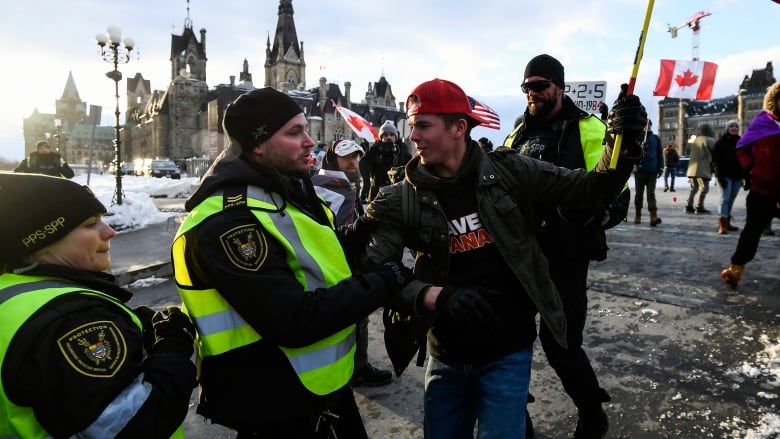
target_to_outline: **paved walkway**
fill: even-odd
[[[704,206],[713,211],[712,215],[689,215],[682,213],[687,192],[684,179],[678,179],[678,193],[657,192],[661,225],[651,228],[646,220],[643,224],[624,223],[608,231],[610,250],[608,260],[593,264],[589,280],[590,290],[589,317],[584,344],[603,386],[613,398],[606,406],[611,424],[609,438],[777,438],[780,431],[780,244],[780,236],[763,237],[755,260],[746,267],[739,293],[733,296],[718,276],[736,246],[739,232],[717,235],[718,187],[712,187]],[[422,369],[413,365],[389,386],[356,389],[356,396],[371,438],[422,438]],[[529,406],[539,439],[567,438],[576,421],[576,412],[538,346],[535,352],[531,390],[537,401]],[[162,224],[117,236],[111,243],[116,272],[127,270],[134,276],[143,275],[146,263],[169,264],[168,245],[177,225]],[[229,438],[235,435],[222,427],[208,425],[191,409],[184,426],[189,438]],[[381,319],[376,312],[370,320],[369,360],[378,367],[391,368],[383,345]],[[745,192],[741,192],[734,211],[734,224],[743,225]],[[773,228],[780,235],[780,225],[776,219]]]

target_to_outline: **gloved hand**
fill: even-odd
[[[726,188],[727,184],[727,181],[725,177],[717,177],[717,181],[719,186],[722,188]]]
[[[153,318],[156,312],[151,308],[145,305],[141,305],[133,308],[133,310],[140,320],[142,324],[143,345],[145,350],[149,353],[151,352],[155,342],[155,337],[153,327]]]
[[[368,244],[371,232],[375,230],[378,222],[375,218],[366,215],[362,215],[351,224],[340,226],[336,232],[340,243],[345,254],[350,259],[359,259]]]
[[[664,172],[664,170],[663,169],[659,169],[657,172],[657,179],[662,177],[662,176]]]
[[[742,186],[745,191],[749,191],[750,189],[750,179],[749,177],[745,177],[747,178],[743,179]]]
[[[500,325],[498,307],[495,302],[501,292],[480,287],[465,287],[445,286],[439,294],[436,300],[436,308],[439,313],[444,315],[449,321],[460,325],[463,329],[481,334],[491,332]]]
[[[195,328],[187,315],[183,313],[179,307],[173,306],[168,306],[162,310],[156,313],[152,319],[154,332],[156,341],[153,349],[155,353],[176,353],[184,355],[188,357],[192,355],[194,351],[193,343],[195,335]]]
[[[607,131],[611,134],[615,135],[620,134],[638,134],[644,131],[647,121],[647,113],[645,108],[637,96],[633,95],[627,95],[616,100],[611,111],[609,113],[607,120]]]
[[[364,267],[364,272],[373,272],[381,275],[386,285],[388,285],[391,291],[395,293],[401,290],[414,279],[412,270],[406,267],[400,262],[388,261],[382,264],[372,264]]]

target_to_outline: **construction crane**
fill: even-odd
[[[693,60],[695,61],[699,60],[699,45],[700,21],[704,18],[711,15],[710,11],[704,10],[697,12],[685,22],[677,26],[669,26],[667,31],[671,33],[671,38],[676,38],[678,30],[687,27],[691,28],[693,33],[692,52]]]

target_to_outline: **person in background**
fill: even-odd
[[[675,192],[674,185],[677,171],[677,167],[679,163],[680,157],[677,151],[672,144],[667,144],[664,148],[663,152],[664,170],[664,192],[670,191],[671,192]],[[671,179],[671,186],[669,183],[669,179]]]
[[[740,128],[738,120],[728,120],[726,131],[715,143],[712,156],[712,167],[713,173],[717,178],[718,183],[721,188],[721,200],[718,221],[718,234],[725,234],[730,231],[739,230],[731,222],[732,217],[731,213],[735,201],[744,181],[745,173],[736,155],[736,143],[740,139]]]
[[[704,207],[704,201],[709,189],[709,185],[712,175],[711,165],[712,159],[712,151],[715,142],[713,129],[709,124],[703,123],[699,128],[697,137],[691,145],[690,158],[687,170],[687,175],[690,185],[690,190],[686,205],[684,212],[688,214],[708,214],[711,212]]]
[[[391,168],[404,166],[411,157],[404,143],[399,140],[399,134],[395,125],[391,120],[387,120],[379,129],[379,140],[372,145],[361,160],[361,173],[364,183],[365,198],[361,194],[361,198],[369,202],[376,196],[380,187],[391,184],[388,172]]]
[[[557,344],[567,346],[567,324],[562,303],[537,240],[532,219],[554,206],[591,208],[600,214],[622,189],[636,161],[641,157],[640,135],[647,117],[636,95],[623,98],[613,106],[611,133],[626,133],[617,170],[607,171],[612,148],[606,147],[597,172],[562,168],[521,155],[509,148],[499,148],[487,155],[469,135],[482,120],[472,111],[464,91],[457,84],[441,79],[432,79],[413,88],[406,101],[407,115],[417,153],[406,166],[404,181],[382,188],[367,209],[367,216],[376,220],[365,260],[375,263],[399,258],[406,246],[415,254],[415,280],[408,285],[389,309],[433,323],[428,332],[429,357],[425,378],[424,426],[426,439],[474,437],[487,438],[526,437],[525,413],[538,311]],[[563,76],[554,76],[561,84],[534,85],[537,94],[549,89],[560,100]],[[406,213],[417,211],[420,228],[405,222]],[[605,126],[594,117],[603,134]],[[599,411],[601,396],[596,396]]]
[[[175,306],[156,312],[147,307],[131,309],[124,305],[133,295],[115,284],[113,276],[104,272],[111,266],[110,241],[117,233],[102,220],[106,209],[88,188],[66,179],[34,174],[0,173],[0,211],[15,213],[0,216],[0,343],[0,438],[88,437],[158,438],[183,437],[180,427],[188,411],[190,397],[196,382],[196,368],[192,361],[194,328],[186,316]]]
[[[306,131],[308,124],[302,108],[286,93],[268,87],[243,93],[227,107],[222,125],[231,145],[205,175],[196,192],[184,203],[188,214],[174,238],[172,249],[174,276],[182,300],[197,329],[200,348],[200,396],[197,412],[207,419],[238,431],[238,438],[365,438],[367,434],[349,384],[354,369],[355,323],[383,305],[411,280],[411,272],[392,262],[353,276],[347,260],[365,248],[371,222],[358,220],[351,226],[335,229],[333,213],[316,194],[309,174],[308,155],[314,143]]]
[[[644,193],[647,192],[647,204],[650,215],[650,226],[655,227],[663,221],[657,216],[657,206],[655,194],[656,180],[662,175],[664,166],[662,146],[660,139],[652,130],[652,123],[649,119],[645,132],[644,149],[644,153],[642,161],[638,164],[634,174],[635,178],[635,197],[634,201],[635,209],[635,213],[634,224],[641,224],[641,215],[643,204]]]
[[[560,209],[555,206],[544,206],[531,226],[548,265],[544,272],[551,278],[563,302],[567,328],[566,345],[562,345],[555,337],[555,330],[545,318],[540,324],[539,337],[549,364],[556,372],[565,390],[577,407],[578,418],[574,433],[575,438],[601,438],[608,430],[608,418],[601,405],[611,398],[600,385],[589,359],[583,348],[583,333],[587,318],[587,279],[590,260],[605,260],[607,251],[606,235],[600,220],[593,220],[594,215],[589,207],[577,209]],[[521,88],[529,102],[522,121],[504,141],[504,145],[516,150],[521,154],[568,169],[605,169],[604,160],[608,162],[611,154],[605,146],[606,126],[600,118],[579,109],[565,93],[564,67],[557,59],[547,54],[540,54],[527,63]],[[646,113],[639,126],[631,127],[637,134],[643,134],[647,125]],[[638,107],[632,116],[639,117]],[[625,218],[625,212],[620,212],[620,219]],[[609,114],[615,117],[615,109]]]
[[[70,179],[74,176],[74,172],[63,158],[56,152],[52,152],[47,141],[39,141],[36,146],[36,151],[31,153],[26,159],[22,160],[15,170],[18,173],[34,173],[66,178]]]
[[[744,134],[737,142],[736,147],[737,158],[744,169],[749,172],[750,189],[746,201],[747,215],[745,225],[740,235],[735,252],[731,255],[730,264],[719,276],[731,287],[736,290],[746,264],[755,257],[762,232],[766,229],[773,218],[780,218],[780,81],[769,87],[764,99],[764,108],[751,122]]]
[[[481,137],[478,141],[479,144],[485,153],[491,152],[493,149],[493,145],[492,141],[485,137]]]
[[[352,223],[364,213],[362,205],[359,201],[357,195],[360,190],[359,162],[363,153],[361,146],[351,140],[340,140],[335,142],[324,157],[321,168],[318,174],[312,177],[312,182],[317,193],[334,213],[336,226],[344,226]],[[369,317],[367,316],[359,321],[356,331],[355,369],[350,384],[354,386],[379,386],[389,384],[392,380],[392,373],[387,370],[377,369],[368,362],[368,329]],[[349,261],[354,272],[359,263],[355,261]]]

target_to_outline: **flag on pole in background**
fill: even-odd
[[[378,141],[378,130],[374,127],[366,120],[359,115],[348,108],[344,108],[337,104],[335,101],[331,100],[334,106],[354,132],[360,137],[370,142]]]
[[[703,61],[661,60],[661,65],[659,77],[653,95],[675,98],[682,98],[696,100],[707,100],[711,99],[718,64]]]
[[[484,122],[478,126],[499,130],[500,128],[500,117],[493,109],[488,106],[469,96],[467,96],[470,105],[474,113],[481,118]]]

